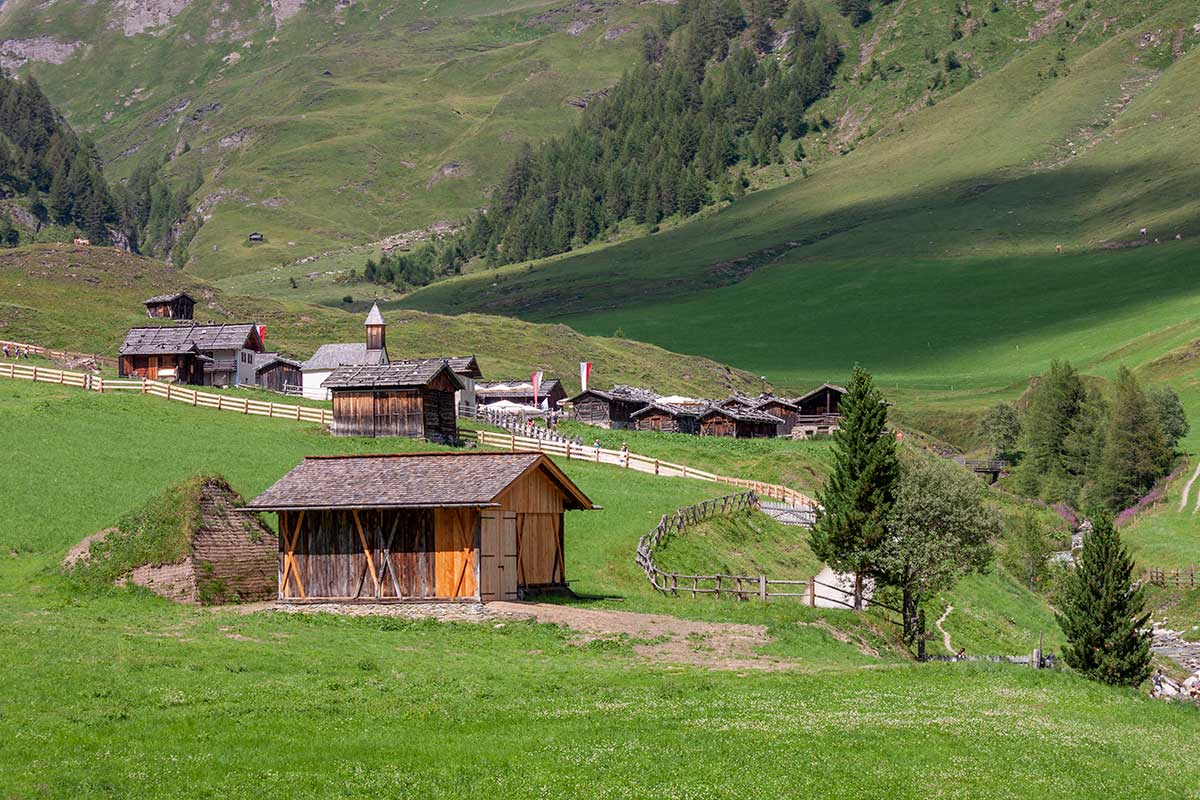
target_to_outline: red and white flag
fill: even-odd
[[[531,380],[533,388],[534,407],[538,405],[539,394],[541,385],[544,375],[543,371],[536,371],[531,374]]]
[[[592,362],[580,362],[580,378],[582,387],[582,391],[587,391],[592,367]]]
[[[258,325],[258,332],[260,340],[265,343],[265,339],[266,331],[265,325]]]

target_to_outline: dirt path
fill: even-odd
[[[1181,500],[1178,511],[1183,512],[1186,508],[1191,490],[1193,485],[1200,476],[1200,463],[1198,463],[1195,471],[1183,489]],[[1198,495],[1196,508],[1200,508],[1200,495]],[[1196,509],[1192,509],[1194,514]]]
[[[935,623],[935,627],[942,633],[943,639],[943,644],[947,652],[952,655],[957,654],[952,646],[951,635],[944,629],[943,624],[955,607],[948,605],[942,614]]]
[[[765,626],[735,623],[718,623],[682,619],[665,615],[593,609],[551,604],[516,602],[494,602],[488,604],[489,610],[520,618],[532,618],[539,622],[562,625],[593,639],[625,635],[637,641],[633,650],[639,655],[656,661],[704,666],[715,669],[739,670],[746,669],[783,669],[799,666],[795,663],[757,654],[757,648],[772,641]]]

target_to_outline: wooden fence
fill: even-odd
[[[36,345],[0,339],[0,347],[7,345],[12,352],[18,347],[23,351],[55,361],[63,361],[85,359],[90,359],[101,365],[116,368],[118,363],[116,358],[108,356],[47,348]]]
[[[532,450],[571,459],[607,464],[665,477],[680,477],[722,483],[751,491],[757,495],[767,497],[795,508],[812,509],[817,505],[813,499],[790,487],[722,475],[626,451],[620,451],[534,437],[526,437],[511,433],[492,432],[480,430],[475,433],[480,444],[515,450]]]
[[[45,367],[23,365],[16,363],[0,362],[0,377],[71,386],[97,392],[132,391],[200,407],[231,411],[248,415],[328,424],[332,424],[332,412],[325,409],[289,404],[260,401],[195,390],[179,385],[143,379],[107,379],[100,376]]]
[[[1194,589],[1200,586],[1200,566],[1194,566],[1189,568],[1170,570],[1159,568],[1151,568],[1147,571],[1144,581],[1149,584],[1164,587],[1172,587]]]
[[[670,538],[684,533],[689,526],[714,517],[757,508],[759,500],[753,491],[716,498],[677,510],[674,514],[663,516],[657,526],[639,539],[634,562],[643,570],[652,586],[665,594],[696,597],[706,595],[734,597],[739,600],[756,599],[763,603],[772,597],[805,598],[809,605],[815,605],[816,580],[784,580],[768,578],[764,575],[751,576],[718,574],[706,575],[690,575],[664,571],[654,563],[654,551]],[[786,591],[773,591],[771,587],[784,587]]]

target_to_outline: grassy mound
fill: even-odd
[[[139,566],[168,564],[178,562],[189,554],[190,542],[202,524],[201,495],[207,485],[214,484],[232,492],[225,479],[215,475],[198,475],[171,484],[160,493],[120,518],[114,527],[91,543],[86,554],[74,561],[67,571],[74,582],[97,590],[111,586],[117,580]]]
[[[687,528],[684,533],[671,538],[655,552],[655,562],[664,571],[686,574],[766,575],[770,578],[803,580],[817,574],[822,568],[822,563],[812,552],[807,542],[808,532],[804,528],[784,525],[757,511],[745,511],[737,514],[716,517]]]

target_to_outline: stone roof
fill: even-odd
[[[313,355],[301,364],[302,370],[331,370],[344,366],[353,366],[383,363],[383,350],[368,350],[364,342],[354,343],[326,344],[319,347]]]
[[[250,339],[259,344],[256,325],[249,323],[239,324],[185,324],[137,327],[130,329],[119,351],[119,355],[154,355],[241,349]]]
[[[618,384],[613,386],[611,390],[605,391],[594,389],[589,389],[571,398],[572,402],[585,395],[593,395],[609,400],[615,399],[624,401],[648,403],[659,399],[660,395],[652,390]]]
[[[540,468],[562,489],[569,509],[591,509],[593,504],[550,460],[540,453],[524,452],[499,453],[475,451],[459,453],[418,453],[366,456],[309,456],[247,506],[247,510],[426,507],[481,507],[493,505],[500,494],[529,470]]]
[[[301,368],[301,361],[287,357],[277,352],[255,353],[254,364],[255,372],[260,371],[278,362],[298,368]]]
[[[829,383],[825,383],[816,388],[792,400],[795,405],[817,394],[826,389],[831,389],[842,395],[847,394],[847,389],[843,387]]]
[[[443,371],[450,375],[452,380],[459,388],[463,388],[461,381],[444,359],[423,359],[375,365],[347,366],[337,368],[321,385],[326,388],[352,389],[357,388],[419,388],[427,385]]]
[[[778,424],[784,421],[780,418],[768,413],[756,410],[743,408],[731,409],[718,406],[712,406],[699,415],[703,417],[713,413],[738,421]]]
[[[142,301],[144,305],[167,303],[185,297],[194,302],[196,301],[186,291],[176,292],[176,293],[157,295]]]
[[[708,408],[704,406],[690,405],[686,406],[660,402],[651,402],[643,408],[631,414],[631,417],[639,417],[656,410],[664,412],[669,414],[673,417],[698,417],[707,412]]]
[[[473,379],[482,377],[482,372],[474,355],[467,355],[469,356],[449,357],[444,359],[455,373],[460,375],[464,375]]]

